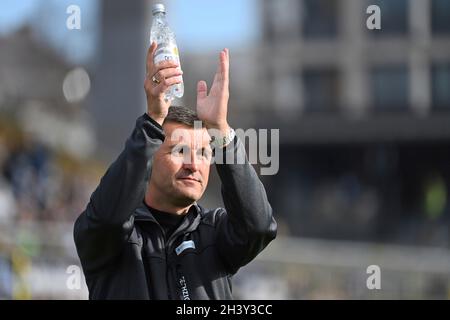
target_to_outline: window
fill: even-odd
[[[282,39],[288,39],[299,36],[299,17],[297,13],[298,11],[297,7],[299,5],[297,0],[280,0],[274,1],[270,0],[265,2],[265,18],[267,22],[264,24],[266,37],[272,41]]]
[[[408,107],[408,74],[406,66],[385,66],[381,67],[377,67],[372,70],[371,75],[373,97],[373,105],[376,110],[391,111],[406,110]]]
[[[294,110],[299,107],[300,103],[300,96],[299,92],[300,86],[300,74],[295,72],[290,73],[286,72],[277,75],[274,83],[275,87],[275,99],[277,108],[281,111],[290,111]]]
[[[445,64],[439,64],[433,65],[432,70],[432,90],[433,108],[438,109],[445,109],[450,110],[450,63]]]
[[[313,69],[309,70],[304,70],[303,74],[304,96],[305,112],[316,111],[329,111],[336,110],[339,103],[339,87],[338,74],[336,70],[328,69],[323,70]]]
[[[403,35],[407,33],[408,29],[408,14],[409,0],[369,0],[367,5],[376,5],[380,7],[381,13],[381,30],[371,30],[370,34],[376,36],[380,36]]]
[[[303,34],[305,38],[323,37],[328,38],[336,37],[338,25],[337,21],[338,19],[338,6],[340,2],[336,0],[304,0],[301,13],[302,19]]]
[[[432,29],[433,33],[438,34],[447,33],[445,34],[450,34],[450,1],[446,0],[432,0]]]

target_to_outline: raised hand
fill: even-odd
[[[179,68],[178,64],[173,61],[164,61],[155,65],[154,62],[154,56],[157,46],[154,41],[148,50],[146,64],[146,78],[144,83],[144,87],[147,98],[147,112],[151,118],[152,118],[161,125],[168,113],[168,108],[170,107],[171,101],[165,100],[165,94],[169,87],[182,82],[182,77],[181,79],[182,72]]]
[[[207,85],[205,81],[199,81],[197,85],[197,114],[200,120],[202,120],[208,129],[212,128],[220,130],[222,132],[226,132],[230,129],[227,120],[227,114],[229,95],[229,49],[225,49],[220,52],[218,65],[212,86],[208,95],[207,92]]]

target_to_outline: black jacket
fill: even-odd
[[[231,277],[241,267],[249,262],[275,238],[277,227],[263,186],[253,168],[247,161],[243,145],[237,137],[224,151],[224,155],[234,150],[235,157],[244,155],[245,164],[215,164],[222,183],[222,195],[226,209],[207,210],[194,203],[179,227],[166,242],[162,229],[143,202],[152,163],[152,157],[164,139],[162,128],[146,114],[137,119],[135,128],[118,158],[109,168],[91,197],[86,209],[76,220],[74,228],[74,239],[84,272],[91,299],[232,299],[231,286]]]

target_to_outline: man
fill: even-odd
[[[228,125],[227,116],[229,89],[229,54],[227,48],[221,52],[219,64],[209,95],[205,81],[199,81],[197,88],[197,114],[184,107],[169,107],[170,101],[164,100],[164,94],[171,85],[181,82],[181,71],[175,63],[166,61],[154,66],[153,59],[156,47],[154,42],[147,55],[147,77],[145,81],[145,89],[147,97],[147,113],[137,119],[135,128],[118,158],[109,168],[91,197],[86,209],[75,222],[74,236],[77,249],[84,271],[91,299],[232,299],[231,278],[240,268],[249,262],[275,238],[277,227],[263,186],[245,156],[245,150],[241,142]],[[216,167],[222,183],[222,194],[225,207],[207,210],[197,204],[207,186],[212,152],[208,130],[217,132],[213,145],[216,158],[220,156],[223,161],[216,160]],[[202,120],[203,127],[194,127],[194,120]],[[237,162],[238,156],[244,156],[244,164]]]

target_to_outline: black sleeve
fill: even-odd
[[[161,126],[146,114],[137,119],[135,128],[125,144],[124,149],[114,163],[110,166],[92,195],[86,209],[76,220],[74,228],[74,238],[78,254],[85,271],[93,271],[104,266],[120,252],[125,242],[133,229],[133,212],[143,201],[151,168],[151,162],[153,155],[162,143],[164,136]]]
[[[222,183],[221,188],[225,209],[218,213],[217,222],[217,241],[219,254],[231,274],[236,273],[238,269],[252,260],[276,237],[277,225],[273,217],[272,211],[263,185],[252,166],[248,161],[244,147],[241,141],[237,137],[219,154],[215,154],[223,160],[221,165],[216,160],[216,168]]]

